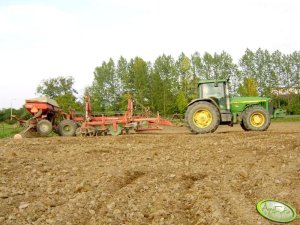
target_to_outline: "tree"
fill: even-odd
[[[288,103],[286,107],[286,108],[288,112],[288,113],[298,115],[300,114],[300,95],[298,94],[290,94]]]
[[[118,60],[116,72],[118,77],[120,78],[121,82],[121,88],[123,93],[130,93],[133,89],[133,80],[131,76],[130,78],[129,70],[129,66],[127,61],[125,58],[121,56],[119,60]]]
[[[272,71],[272,66],[271,57],[270,53],[266,50],[263,50],[259,48],[256,52],[253,52],[248,49],[246,51],[244,55],[240,61],[240,65],[242,69],[242,78],[249,77],[253,78],[257,82],[257,86],[258,92],[260,96],[270,95],[270,87]]]
[[[198,97],[198,84],[200,79],[203,79],[204,70],[203,66],[204,67],[203,61],[199,53],[197,52],[195,52],[191,57],[191,66],[192,76],[191,85],[193,89],[192,93],[191,94],[191,98],[194,99]]]
[[[292,75],[291,79],[292,87],[297,90],[296,91],[297,94],[300,94],[300,51],[296,51],[294,52],[288,56],[288,60],[291,68],[291,75]]]
[[[138,105],[148,106],[150,105],[149,98],[150,93],[149,86],[149,68],[151,68],[151,64],[146,62],[141,58],[140,57],[136,57],[136,58],[131,60],[128,66],[129,70],[129,78],[128,80],[132,83],[130,84],[131,88],[131,94]]]
[[[192,98],[190,94],[189,96],[189,93],[193,92],[193,87],[191,87],[191,77],[192,79],[191,72],[191,60],[183,53],[181,53],[176,63],[177,70],[178,74],[178,81],[180,89],[179,92],[181,91],[182,92],[185,99],[185,100],[183,101],[188,102],[188,100]]]
[[[11,109],[7,108],[8,109],[1,109],[0,112],[0,122],[9,121],[11,116]]]
[[[119,109],[118,105],[121,93],[121,80],[116,71],[114,60],[110,58],[108,62],[103,61],[101,66],[95,68],[94,75],[94,80],[92,86],[88,89],[91,96],[92,105],[94,110],[103,112],[120,110]]]
[[[81,104],[77,101],[75,94],[77,94],[77,91],[73,88],[74,82],[74,78],[70,76],[66,77],[60,76],[59,77],[47,79],[48,80],[42,80],[42,81],[38,86],[36,90],[37,95],[38,94],[45,95],[57,101],[58,105],[65,111],[67,111],[71,108],[77,110],[81,110],[82,108]]]
[[[188,103],[183,91],[181,90],[178,95],[176,99],[176,102],[179,113],[184,113],[188,104]]]
[[[257,87],[256,81],[252,78],[244,78],[244,82],[243,85],[240,86],[237,91],[241,96],[258,96]]]
[[[120,86],[119,88],[120,92],[119,105],[120,109],[124,109],[125,110],[127,106],[127,101],[129,96],[133,89],[133,81],[130,76],[129,73],[129,68],[127,60],[123,57],[121,56],[117,63],[116,74],[117,76],[120,80]]]
[[[59,77],[47,79],[48,80],[42,80],[41,84],[39,84],[36,90],[36,91],[38,94],[42,94],[50,97],[50,98],[54,98],[59,96],[64,95],[68,93],[77,94],[77,91],[73,88],[74,82],[74,78],[69,76],[70,77],[66,77],[60,76]]]
[[[220,55],[216,53],[212,55],[206,52],[201,59],[200,53],[195,53],[192,57],[192,61],[193,81],[194,84],[197,79],[196,78],[203,80],[210,79],[230,79],[231,83],[230,88],[230,93],[235,93],[237,88],[240,84],[240,72],[237,65],[233,61],[233,60],[229,54],[223,51]]]
[[[165,115],[168,114],[172,114],[175,108],[174,104],[178,90],[178,77],[175,65],[174,59],[170,56],[162,55],[156,59],[150,74],[150,92],[151,94],[150,99],[151,105],[154,110],[161,112]]]

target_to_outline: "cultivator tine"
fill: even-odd
[[[19,134],[14,135],[14,139],[20,139],[24,137],[26,137],[26,135],[28,132],[29,131],[36,126],[33,124],[29,124],[25,129],[18,133]]]
[[[20,134],[24,134],[30,130],[32,128],[36,126],[33,124],[29,124],[27,128],[20,132]]]

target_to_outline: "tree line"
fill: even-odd
[[[189,57],[183,53],[176,59],[169,55],[163,55],[158,57],[153,63],[145,61],[140,57],[128,60],[121,56],[116,62],[112,59],[105,61],[99,66],[95,68],[94,75],[94,80],[91,86],[86,89],[86,94],[92,96],[93,106],[96,111],[114,111],[125,107],[128,95],[131,95],[136,102],[149,108],[154,112],[158,111],[164,115],[170,115],[176,113],[184,113],[188,102],[197,97],[198,93],[197,85],[199,80],[212,79],[230,79],[230,95],[254,96],[267,96],[272,97],[276,106],[287,109],[290,114],[300,114],[300,52],[296,51],[291,54],[284,54],[279,51],[271,52],[260,49],[253,51],[247,49],[237,64],[233,62],[232,57],[226,52],[211,54],[206,52],[202,55],[196,52]]]
[[[199,80],[214,79],[230,79],[230,95],[245,96],[271,96],[276,106],[287,109],[289,114],[300,114],[300,51],[296,51],[290,54],[284,54],[279,51],[270,52],[261,48],[254,51],[247,49],[239,61],[235,63],[230,55],[225,52],[211,54],[206,52],[202,55],[197,52],[189,56],[183,53],[176,59],[169,55],[164,54],[156,58],[155,62],[148,62],[139,56],[128,60],[122,56],[116,61],[110,58],[94,69],[94,79],[91,85],[86,87],[84,95],[91,95],[93,111],[100,112],[122,111],[126,110],[127,100],[129,96],[133,97],[137,111],[147,106],[153,112],[159,112],[163,115],[171,115],[177,113],[184,113],[188,102],[197,97],[198,93],[197,85]],[[61,107],[66,111],[72,108],[78,111],[83,111],[83,97],[79,99],[76,97],[77,91],[73,88],[74,78],[70,76],[60,76],[46,80],[42,80],[35,93],[42,95],[47,95],[56,100]],[[1,109],[0,114],[0,120],[8,117],[8,109]],[[15,111],[20,114],[24,114],[23,110]]]

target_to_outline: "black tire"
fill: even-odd
[[[61,136],[75,136],[75,133],[77,126],[75,122],[71,120],[65,120],[61,121],[58,125],[58,134]]]
[[[245,126],[242,120],[240,123],[241,128],[245,131],[249,131]]]
[[[243,123],[246,130],[253,131],[263,131],[267,130],[270,125],[270,123],[271,121],[269,112],[264,109],[263,107],[259,106],[250,106],[252,107],[248,107],[243,113],[242,118],[242,123]]]
[[[46,136],[52,132],[52,126],[51,122],[45,119],[42,120],[41,120],[37,123],[36,127],[38,134],[40,134],[42,136]]]
[[[185,119],[188,126],[193,133],[201,133],[199,134],[208,133],[213,133],[218,127],[220,123],[220,115],[219,111],[216,106],[209,102],[204,101],[200,101],[193,104],[189,106],[185,114]]]

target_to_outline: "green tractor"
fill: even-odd
[[[201,80],[198,85],[199,91],[199,98],[195,99],[189,103],[185,115],[185,119],[189,127],[193,133],[211,133],[215,131],[220,124],[226,124],[232,126],[235,124],[240,123],[241,127],[246,131],[264,131],[268,129],[272,118],[283,117],[285,116],[285,111],[281,109],[274,109],[271,99],[267,97],[230,97],[228,89],[228,80]]]

